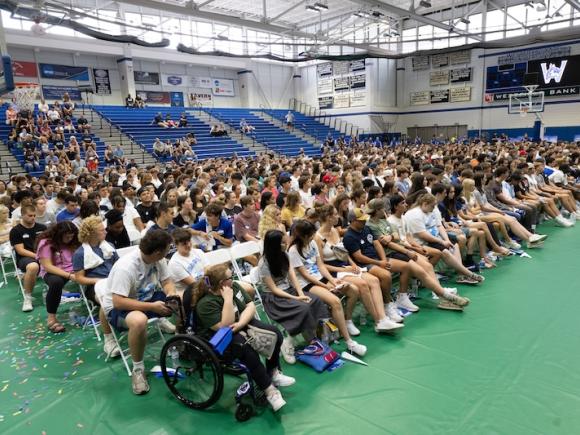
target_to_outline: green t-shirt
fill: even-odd
[[[391,226],[386,219],[379,219],[378,221],[374,221],[369,219],[366,224],[366,225],[371,231],[375,238],[380,238],[381,236],[388,235],[392,236],[394,232],[393,228]],[[392,249],[386,248],[383,244],[386,254],[392,251]]]
[[[197,302],[196,309],[198,324],[198,334],[202,337],[209,339],[216,333],[210,328],[221,321],[222,312],[224,300],[220,295],[216,295],[212,293],[208,293]],[[246,304],[253,301],[242,287],[238,283],[234,282],[232,287],[234,295],[233,299],[234,307],[235,321],[238,321],[240,313],[246,308]]]

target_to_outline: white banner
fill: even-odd
[[[229,79],[213,79],[212,93],[217,96],[235,96],[234,81]]]
[[[449,64],[449,59],[448,54],[436,54],[431,56],[431,63],[433,68],[437,68],[441,67],[446,66]]]
[[[162,84],[167,86],[182,87],[187,87],[188,85],[188,78],[186,75],[172,74],[162,74]]]
[[[347,75],[349,72],[349,62],[339,61],[337,62],[333,62],[333,74],[336,78],[336,76],[340,76]]]
[[[318,94],[320,95],[327,94],[331,94],[333,91],[333,79],[331,78],[318,78]]]
[[[213,87],[213,82],[211,78],[212,77],[191,77],[191,86],[195,88],[200,88],[209,89]]]
[[[449,54],[449,61],[451,65],[463,64],[467,64],[470,63],[471,59],[471,51],[469,50],[465,50],[463,51],[453,52]]]
[[[334,108],[348,108],[349,106],[349,93],[340,93],[335,95],[334,100]]]
[[[429,68],[429,56],[425,55],[426,56],[416,56],[412,58],[412,67],[413,71],[428,70]]]
[[[190,89],[188,95],[189,99],[189,103],[192,107],[198,104],[202,104],[202,105],[206,104],[211,103],[213,99],[211,91],[208,89],[200,88],[195,89]]]
[[[366,94],[367,94],[366,90],[361,90],[363,91],[354,91],[350,93],[350,107],[354,107],[365,106],[366,104]]]
[[[414,106],[417,105],[425,105],[430,104],[430,91],[420,91],[418,92],[414,92],[410,93],[410,105]]]
[[[433,86],[441,85],[445,85],[449,83],[449,71],[447,70],[444,70],[440,71],[436,71],[430,72],[430,85]]]
[[[467,102],[471,100],[471,87],[462,87],[460,88],[451,88],[450,91],[450,102]]]

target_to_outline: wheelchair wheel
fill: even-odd
[[[178,335],[171,338],[166,342],[161,351],[160,364],[164,380],[174,396],[187,406],[193,409],[204,409],[210,407],[220,398],[223,391],[223,374],[220,362],[212,349],[206,342],[195,336]]]
[[[254,410],[252,406],[248,404],[240,403],[237,407],[235,414],[235,417],[237,421],[242,422],[249,420],[253,415]]]

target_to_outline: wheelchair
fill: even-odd
[[[176,316],[176,322],[177,334],[165,342],[160,355],[160,365],[163,378],[171,393],[182,403],[191,409],[200,410],[209,408],[219,400],[223,392],[224,384],[224,374],[247,378],[238,388],[235,395],[236,406],[235,419],[241,422],[249,420],[255,414],[255,407],[264,407],[267,403],[265,394],[256,387],[247,368],[242,363],[227,357],[227,348],[223,356],[207,341],[195,335],[195,315],[191,305],[192,292],[188,289],[184,292],[183,299],[184,303],[177,297],[170,297],[166,302]]]

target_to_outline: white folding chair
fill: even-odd
[[[79,287],[82,298],[88,313],[88,317],[87,318],[83,325],[83,329],[86,329],[87,325],[91,322],[96,338],[100,343],[101,339],[96,320],[94,314],[96,310],[97,314],[98,319],[98,314],[100,307],[88,299],[85,292],[86,289],[84,285],[79,285]]]
[[[119,257],[120,258],[139,249],[139,246],[137,245],[133,245],[125,248],[121,248],[116,251]]]
[[[238,279],[251,284],[255,292],[255,300],[254,302],[256,306],[263,306],[261,296],[257,285],[259,281],[257,277],[257,268],[253,267],[249,275],[244,275],[243,270],[238,266],[237,260],[253,255],[259,254],[261,250],[261,244],[256,241],[249,241],[233,245],[230,249],[231,257],[231,262]],[[252,278],[252,271],[254,271],[254,278]],[[260,318],[258,312],[255,313]]]
[[[12,253],[13,249],[12,246],[8,245],[10,249],[6,252],[0,253],[0,266],[2,273],[2,277],[3,283],[0,283],[0,287],[5,286],[3,285],[8,285],[8,278],[16,275],[16,271],[17,269],[16,264],[13,259]],[[6,268],[5,264],[6,260],[12,262],[14,270],[13,272],[6,272]]]
[[[129,376],[132,376],[132,372],[129,366],[128,361],[130,354],[128,343],[128,332],[117,332],[114,327],[110,325],[111,332],[119,350],[122,361]],[[101,307],[103,298],[107,290],[106,283],[107,285],[107,279],[102,279],[95,286],[95,296]],[[158,333],[162,341],[165,342],[165,338],[159,324],[159,318],[152,318],[148,320],[148,327],[153,326]],[[106,354],[105,362],[110,359],[110,354]],[[122,343],[127,340],[127,345],[124,349]]]
[[[14,248],[12,248],[10,252],[11,256],[11,261],[13,262],[14,268],[14,275],[17,279],[18,283],[23,299],[25,295],[25,291],[24,287],[23,282],[24,273],[18,268],[16,258],[16,254]],[[4,273],[4,266],[2,262],[2,269]],[[6,273],[4,276],[6,277]]]
[[[219,249],[217,250],[211,251],[204,253],[204,258],[208,267],[214,266],[220,264],[227,263],[231,263],[232,259],[229,249]]]

